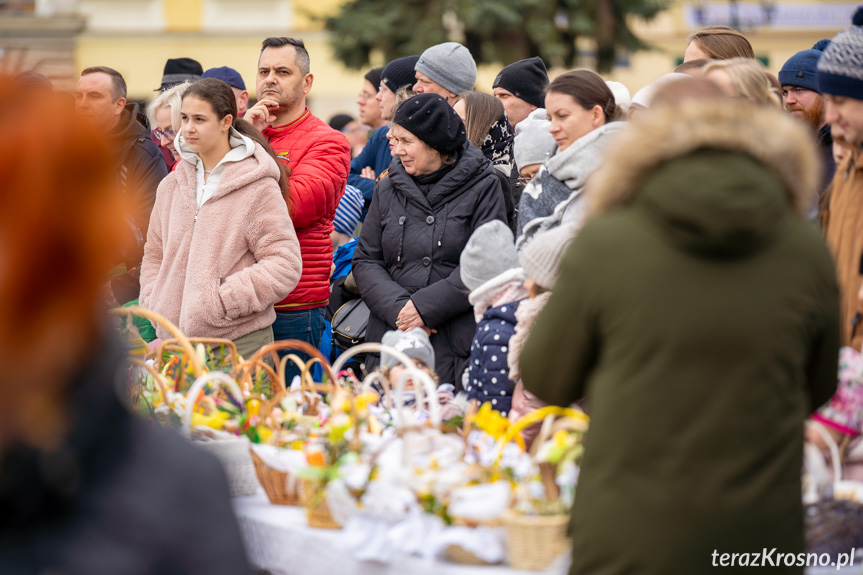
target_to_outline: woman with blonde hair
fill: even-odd
[[[183,95],[191,83],[185,82],[160,93],[151,100],[147,107],[147,116],[154,135],[159,139],[160,145],[170,151],[176,166],[176,162],[180,160],[180,156],[174,145],[174,139],[181,126],[181,104]]]
[[[734,58],[732,59],[712,62],[704,68],[703,77],[712,81],[716,84],[730,97],[743,98],[751,100],[761,105],[783,107],[781,96],[772,83],[767,73],[758,61],[746,58]]]

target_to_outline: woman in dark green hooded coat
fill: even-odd
[[[803,573],[803,566],[796,554],[788,567],[785,554],[804,552],[801,477],[804,419],[835,391],[839,341],[837,284],[832,260],[816,228],[803,220],[818,181],[817,156],[804,126],[781,112],[738,101],[701,101],[651,111],[624,132],[588,189],[590,218],[564,257],[560,278],[520,358],[524,386],[548,403],[566,405],[585,397],[592,419],[573,511],[573,573],[596,575],[627,574],[688,575],[709,572],[732,562],[776,573]]]

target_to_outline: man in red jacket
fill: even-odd
[[[258,101],[244,116],[267,138],[279,158],[290,168],[289,187],[290,193],[289,208],[299,241],[303,260],[302,276],[296,289],[276,306],[277,317],[273,326],[275,340],[296,339],[318,346],[324,329],[324,312],[329,296],[329,277],[332,259],[331,235],[336,208],[345,189],[351,156],[347,138],[310,113],[305,101],[313,82],[309,55],[301,40],[283,37],[272,37],[264,40],[259,58],[256,86]]]

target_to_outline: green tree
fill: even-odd
[[[342,5],[338,13],[324,20],[336,57],[348,67],[358,69],[368,66],[372,52],[381,51],[387,61],[398,57],[420,53],[429,46],[446,41],[459,41],[468,48],[478,63],[505,63],[538,55],[550,65],[574,67],[579,57],[575,43],[582,38],[590,38],[595,45],[597,71],[610,72],[619,50],[634,51],[648,48],[629,28],[627,16],[649,20],[666,8],[670,0],[402,0],[349,0]]]

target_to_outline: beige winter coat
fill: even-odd
[[[232,149],[210,176],[215,187],[198,210],[195,199],[203,182],[203,168],[197,155],[187,150],[179,133],[177,146],[184,156],[179,166],[160,183],[151,217],[141,270],[140,305],[163,315],[178,326],[186,336],[234,339],[271,325],[275,319],[274,304],[288,295],[298,283],[303,268],[298,240],[277,180],[279,173],[276,163],[264,149],[232,129],[231,141]],[[157,327],[159,337],[170,337],[164,329]]]

